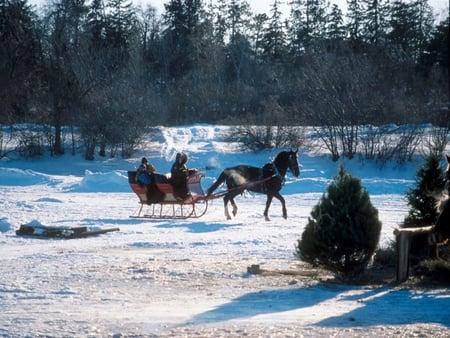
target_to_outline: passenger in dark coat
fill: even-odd
[[[188,169],[186,164],[188,160],[188,156],[183,153],[177,153],[175,162],[172,166],[171,170],[171,174],[170,183],[172,184],[176,196],[183,199],[190,195],[188,193],[187,181],[187,177],[190,172]]]

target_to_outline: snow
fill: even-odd
[[[274,200],[269,211],[270,222],[264,221],[265,196],[249,194],[237,198],[238,215],[230,221],[225,220],[222,200],[213,200],[204,217],[185,220],[153,220],[129,218],[139,207],[137,198],[128,185],[127,172],[136,168],[144,155],[161,173],[168,172],[177,152],[184,150],[189,156],[188,166],[206,172],[201,184],[205,190],[226,167],[243,163],[260,166],[274,158],[279,150],[256,153],[242,153],[236,145],[224,143],[219,137],[225,126],[195,125],[160,129],[133,159],[98,158],[93,161],[84,161],[81,156],[44,157],[36,160],[0,159],[0,202],[3,207],[0,216],[0,307],[0,336],[13,337],[46,336],[100,337],[121,336],[342,336],[385,336],[411,333],[447,337],[450,333],[450,294],[448,288],[416,290],[400,285],[360,286],[320,282],[308,275],[292,274],[255,275],[247,273],[247,267],[257,263],[267,271],[303,271],[305,264],[294,258],[294,248],[303,231],[312,207],[317,203],[342,162],[332,162],[326,155],[309,153],[300,149],[301,176],[295,179],[289,172],[282,193],[287,202],[288,220],[282,219],[280,202]],[[345,168],[360,179],[367,190],[383,224],[380,246],[387,246],[394,240],[393,231],[401,223],[407,212],[404,194],[413,184],[419,161],[402,166],[389,164],[380,168],[372,163],[345,160]],[[15,235],[19,226],[26,223],[51,226],[84,226],[95,229],[120,227],[120,231],[81,239],[46,239]]]

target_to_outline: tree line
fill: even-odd
[[[0,0],[0,123],[6,126],[32,122],[38,130],[22,129],[24,149],[31,152],[36,144],[45,143],[53,154],[61,154],[70,149],[75,153],[78,134],[87,159],[92,159],[97,150],[100,155],[129,156],[139,143],[144,132],[154,125],[192,124],[196,122],[284,127],[289,126],[318,126],[318,132],[330,145],[333,156],[352,155],[359,126],[429,122],[434,125],[448,127],[449,81],[448,70],[449,20],[438,22],[427,0],[348,0],[346,13],[337,5],[321,0],[291,0],[289,16],[282,16],[279,0],[273,0],[269,13],[253,14],[247,0],[168,0],[160,16],[152,6],[137,6],[130,0],[52,0],[37,9],[25,0]],[[345,137],[344,148],[334,151],[334,139]]]

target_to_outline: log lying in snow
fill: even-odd
[[[394,229],[394,235],[396,236],[397,254],[397,267],[396,274],[397,282],[401,282],[405,281],[408,277],[409,263],[409,255],[411,239],[415,236],[421,234],[427,234],[431,232],[433,226],[429,226],[425,227],[410,228]]]
[[[33,224],[22,224],[18,230],[16,231],[16,235],[29,236],[33,236],[49,238],[67,238],[65,239],[81,238],[107,233],[107,232],[120,231],[120,228],[95,229],[91,229],[87,227],[65,227],[49,226]]]

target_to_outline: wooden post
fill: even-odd
[[[401,282],[405,281],[408,277],[409,265],[409,255],[411,239],[416,235],[421,234],[430,233],[432,229],[432,226],[425,227],[409,228],[395,229],[394,234],[396,237],[397,261],[397,265],[396,276],[397,282]]]

